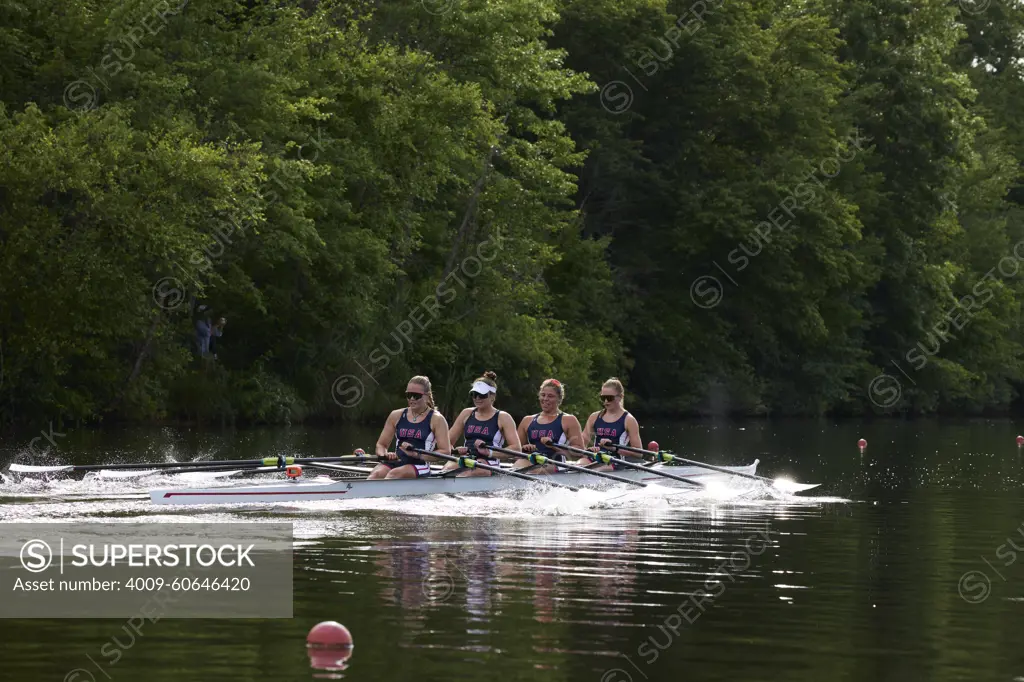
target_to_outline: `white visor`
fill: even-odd
[[[481,381],[476,381],[472,386],[470,390],[482,394],[486,394],[490,392],[496,393],[496,388],[485,383]]]

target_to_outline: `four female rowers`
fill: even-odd
[[[566,462],[565,453],[555,445],[584,448],[586,443],[595,442],[591,450],[597,452],[601,445],[609,443],[641,447],[638,421],[623,408],[624,392],[621,382],[613,378],[603,383],[601,395],[605,408],[590,415],[584,430],[577,418],[560,410],[565,390],[557,379],[547,379],[542,383],[538,396],[540,412],[523,418],[517,430],[510,414],[496,409],[497,377],[493,372],[486,372],[471,385],[470,395],[473,405],[461,411],[450,430],[445,419],[435,408],[429,379],[423,375],[410,378],[406,391],[407,407],[394,410],[389,416],[376,444],[376,455],[382,459],[369,475],[368,480],[424,477],[431,474],[429,462],[447,461],[443,472],[459,469],[459,463],[429,456],[426,451],[453,455],[451,442],[463,437],[463,445],[455,449],[457,455],[474,457],[482,464],[499,467],[499,458],[514,458],[513,469],[529,469],[528,474],[554,474],[564,470],[552,464],[535,465],[527,457],[516,457],[515,453],[538,453],[553,461]],[[456,476],[490,476],[491,471],[467,467]],[[614,465],[587,468],[597,471],[611,471]],[[591,465],[591,461],[585,457],[579,460],[579,465]]]

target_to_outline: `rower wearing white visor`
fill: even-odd
[[[521,445],[514,421],[509,413],[498,410],[494,407],[497,391],[496,376],[494,372],[488,371],[474,381],[470,389],[470,397],[473,402],[473,407],[465,408],[456,419],[449,430],[451,442],[456,442],[460,436],[464,436],[464,445],[455,449],[458,455],[475,457],[482,463],[497,467],[502,454],[479,446],[485,444],[521,452]],[[490,476],[492,472],[478,468],[472,468],[459,473],[458,477],[473,476]],[[450,471],[458,468],[457,462],[449,462],[442,471]]]

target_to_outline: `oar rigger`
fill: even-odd
[[[703,483],[658,469],[649,468],[642,464],[635,463],[621,458],[616,458],[606,452],[596,452],[585,450],[566,445],[554,445],[554,447],[590,458],[592,461],[607,464],[616,464],[626,468],[643,471],[654,475],[689,484],[698,487],[703,487]]]
[[[428,451],[416,448],[408,448],[407,450],[420,454],[456,462],[461,466],[467,468],[480,468],[491,472],[555,487],[563,488],[578,492],[577,488],[549,480],[542,476],[532,476],[512,470],[508,470],[488,465],[467,456],[454,456],[434,451]],[[523,453],[515,453],[520,455]]]

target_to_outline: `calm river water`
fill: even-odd
[[[122,620],[0,620],[0,680],[90,681],[309,680],[324,676],[360,681],[408,680],[639,682],[647,680],[1024,680],[1024,467],[1015,440],[1024,420],[823,422],[809,421],[645,424],[643,436],[681,454],[716,464],[746,464],[759,458],[758,473],[823,484],[794,498],[763,489],[670,494],[661,488],[633,493],[544,491],[524,499],[452,497],[359,500],[252,507],[156,508],[138,493],[170,483],[103,481],[24,482],[0,486],[0,523],[27,521],[133,522],[140,521],[292,522],[295,536],[294,616],[291,620],[161,619],[130,639]],[[293,429],[200,432],[167,428],[100,433],[70,432],[58,438],[49,459],[68,462],[260,457],[285,452],[299,456],[347,454],[358,445],[370,450],[377,431]],[[329,674],[311,669],[304,638],[314,623],[337,620],[351,629],[356,645],[346,670]],[[114,663],[99,652],[116,637],[123,654]],[[5,444],[0,463],[20,452],[25,444]],[[861,436],[870,444],[862,455],[856,445]]]

